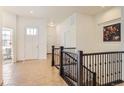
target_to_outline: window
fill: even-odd
[[[11,42],[11,31],[7,29],[3,28],[2,35],[3,48],[4,47],[9,47]]]
[[[27,28],[26,30],[26,34],[29,35],[33,36],[37,35],[37,28]]]

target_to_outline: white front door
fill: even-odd
[[[39,55],[38,51],[39,49],[38,44],[39,38],[38,33],[38,29],[36,28],[26,28],[25,39],[25,52],[24,50],[25,54],[24,53],[25,57],[25,60],[32,59],[38,59],[38,53]]]

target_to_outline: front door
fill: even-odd
[[[38,53],[39,55],[38,51],[39,53],[38,48],[39,50],[38,44],[39,38],[38,33],[38,29],[36,28],[26,28],[25,39],[25,55],[24,53],[25,57],[25,60],[36,59],[38,59]]]

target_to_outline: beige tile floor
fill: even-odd
[[[48,56],[48,59],[46,60],[36,60],[21,62],[16,63],[12,64],[13,63],[9,64],[4,64],[3,67],[3,81],[4,79],[3,84],[5,86],[67,86],[67,85],[63,79],[59,76],[59,72],[55,67],[51,67],[51,62],[50,57],[52,56]],[[122,84],[115,85],[118,86],[124,86],[124,83],[120,83]]]
[[[9,64],[4,64],[3,67],[3,85],[12,86],[63,86],[67,85],[63,79],[59,76],[59,72],[58,71],[55,67],[51,67],[50,55],[47,60],[36,60],[21,62],[16,63],[12,64],[13,63]]]

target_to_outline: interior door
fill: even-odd
[[[38,29],[36,28],[28,28],[26,29],[25,38],[25,57],[26,61],[28,59],[38,59]]]

